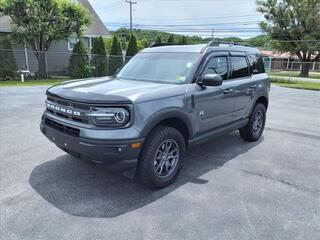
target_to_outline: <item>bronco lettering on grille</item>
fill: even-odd
[[[63,113],[65,113],[76,116],[80,116],[82,114],[78,111],[73,111],[75,110],[68,109],[61,107],[48,103],[47,102],[47,107],[52,110]]]

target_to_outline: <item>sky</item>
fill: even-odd
[[[212,37],[212,33],[216,37],[234,37],[247,38],[262,34],[258,24],[264,17],[256,11],[256,0],[136,0],[137,4],[133,5],[133,28],[158,30],[188,35],[195,35],[203,37]],[[115,30],[121,27],[129,27],[129,4],[122,0],[89,0],[92,5],[109,30]]]

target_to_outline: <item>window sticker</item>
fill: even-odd
[[[193,64],[194,63],[191,62],[187,63],[186,68],[191,68]]]
[[[186,78],[185,76],[178,76],[180,75],[176,76],[176,80],[179,81],[183,82],[187,79]]]

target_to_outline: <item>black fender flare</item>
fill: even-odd
[[[250,115],[251,114],[254,108],[254,107],[256,104],[259,98],[264,97],[268,100],[269,103],[269,98],[267,93],[263,91],[261,91],[257,93],[252,102],[255,104],[252,104],[250,111]]]
[[[188,132],[189,137],[193,137],[193,128],[192,121],[186,112],[178,108],[169,108],[171,109],[166,109],[156,113],[151,116],[147,121],[147,123],[140,133],[140,137],[146,137],[153,128],[163,121],[170,118],[174,118],[182,121],[186,125]]]

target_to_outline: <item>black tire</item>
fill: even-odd
[[[240,135],[243,139],[247,141],[252,142],[258,141],[262,134],[264,130],[266,119],[266,109],[264,105],[260,103],[257,103],[254,108],[249,118],[249,121],[247,125],[240,129],[239,128]],[[258,114],[261,114],[261,121],[260,123],[256,123]]]
[[[158,126],[150,133],[145,142],[141,153],[139,159],[136,176],[138,181],[142,184],[151,189],[156,189],[163,188],[173,183],[176,179],[182,167],[184,154],[185,154],[185,140],[181,132],[174,128],[165,126]],[[171,141],[172,147],[173,150],[176,145],[176,152],[175,156],[171,158],[172,163],[170,163],[168,159],[168,151],[165,157],[163,157],[165,153],[160,151],[162,151],[162,146],[169,146]],[[165,171],[171,168],[167,175],[160,176],[160,173],[155,169],[160,167],[162,172],[165,167]],[[167,158],[166,162],[163,158]],[[162,157],[158,157],[158,155],[162,156]],[[161,163],[165,161],[165,164]],[[162,164],[162,169],[160,165],[160,164]],[[177,158],[177,160],[173,159]]]

